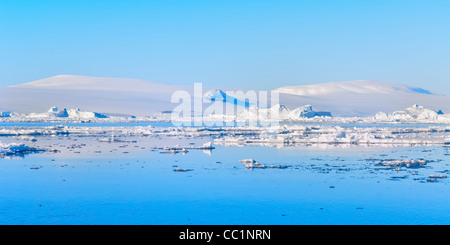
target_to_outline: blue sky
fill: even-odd
[[[401,83],[421,87],[450,95],[450,1],[380,0],[362,0],[254,1],[212,0],[208,1],[190,0],[119,1],[81,0],[64,1],[38,0],[0,0],[0,86],[22,83],[60,74],[136,78],[165,83],[191,85],[195,82],[202,82],[207,86],[249,89],[273,89],[281,86],[364,79]]]

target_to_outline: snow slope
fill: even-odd
[[[118,114],[141,116],[149,116],[162,111],[170,111],[178,105],[170,102],[173,93],[180,90],[185,91],[193,95],[193,86],[177,86],[136,79],[93,77],[89,76],[59,75],[53,77],[8,87],[0,87],[0,112],[14,112],[27,114],[46,111],[53,106],[61,108],[80,108],[84,111],[95,112],[105,115]],[[445,113],[450,112],[450,97],[434,93],[425,89],[398,84],[360,80],[361,81],[338,82],[309,85],[281,87],[273,91],[279,92],[280,98],[276,103],[267,102],[268,107],[279,104],[289,108],[299,108],[305,105],[309,105],[317,111],[329,112],[335,117],[374,117],[379,111],[390,112],[401,110],[415,104],[419,104],[431,110],[441,110]],[[238,106],[242,105],[260,105],[253,100],[248,104],[245,99],[235,94],[231,95],[218,88],[204,88],[201,96],[204,100],[203,109],[207,108],[214,101],[232,102]],[[302,113],[303,109],[298,109],[297,113]],[[2,117],[8,114],[3,113]],[[259,91],[255,91],[257,95]]]
[[[170,85],[135,79],[94,77],[86,76],[64,75],[60,75],[31,82],[4,88],[0,88],[0,111],[12,111],[22,113],[26,113],[41,112],[55,105],[62,108],[82,108],[88,111],[95,111],[103,114],[108,113],[112,113],[143,116],[147,116],[160,111],[171,110],[174,106],[170,101],[173,92],[179,90],[192,91],[192,87]]]
[[[52,77],[12,86],[12,88],[30,88],[39,89],[62,90],[77,90],[100,91],[140,92],[147,92],[151,93],[153,92],[164,93],[171,92],[181,88],[178,86],[170,85],[143,80],[123,78],[91,77],[93,76],[63,75],[58,75]]]
[[[398,84],[361,80],[360,81],[338,82],[309,85],[283,87],[273,90],[280,93],[280,102],[288,107],[293,108],[308,104],[321,111],[327,111],[338,117],[355,117],[353,116],[364,117],[372,116],[381,111],[395,111],[409,107],[413,104],[419,104],[427,108],[434,110],[450,111],[450,97],[434,93],[425,89]]]
[[[291,94],[305,96],[312,96],[331,95],[341,93],[368,94],[366,95],[375,94],[399,94],[403,93],[420,94],[430,94],[428,95],[434,94],[427,90],[419,88],[399,84],[364,80],[356,80],[358,81],[334,82],[310,85],[294,86],[287,86],[279,88],[275,90],[281,93]]]

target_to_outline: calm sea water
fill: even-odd
[[[143,147],[139,142],[122,149],[120,144],[105,144],[100,146],[102,153],[97,154],[89,149],[80,149],[81,153],[42,153],[13,158],[0,158],[0,224],[450,224],[450,178],[430,179],[429,175],[448,175],[450,158],[448,147],[424,147],[304,146],[280,148],[259,146],[237,147],[219,146],[210,153],[197,150],[190,151],[186,154],[165,154]],[[424,167],[416,169],[375,166],[373,159],[421,159],[434,160]],[[238,160],[252,158],[268,165],[287,165],[287,169],[246,169]],[[192,170],[185,172],[174,172],[176,168]]]

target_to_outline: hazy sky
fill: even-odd
[[[252,1],[212,0],[208,1],[188,0],[119,1],[79,0],[66,1],[36,0],[0,0],[0,87],[62,74],[136,78],[166,83],[190,85],[195,82],[202,82],[208,86],[250,89],[273,89],[281,86],[364,79],[410,84],[450,95],[450,1],[382,0],[295,0]]]

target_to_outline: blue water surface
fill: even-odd
[[[0,224],[450,224],[450,205],[449,178],[430,181],[429,174],[447,174],[449,167],[448,147],[366,147],[360,146],[323,148],[307,146],[277,148],[260,146],[234,147],[217,146],[210,156],[201,151],[191,151],[186,154],[171,155],[145,149],[132,154],[112,155],[105,153],[100,157],[64,156],[49,152],[27,155],[23,158],[0,158]],[[437,160],[420,169],[395,169],[377,166],[369,159],[392,158],[403,158],[412,159],[423,158]],[[252,157],[264,164],[290,166],[285,169],[246,169],[238,160]],[[185,172],[174,172],[176,168],[192,170]]]

